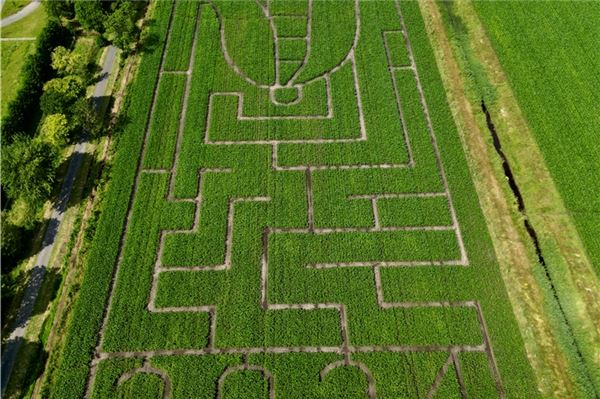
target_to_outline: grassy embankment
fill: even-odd
[[[438,55],[438,63],[442,64],[447,88],[454,96],[455,117],[462,121],[465,146],[471,149],[470,158],[475,165],[474,172],[483,181],[480,196],[492,233],[507,282],[515,310],[520,321],[530,357],[537,373],[542,392],[563,397],[585,397],[594,395],[593,381],[598,359],[594,355],[597,344],[597,330],[593,324],[597,317],[597,283],[589,259],[547,168],[545,160],[517,102],[508,79],[474,10],[468,2],[440,2],[439,13],[430,5],[424,8]],[[526,206],[526,212],[519,212],[515,203],[503,214],[489,182],[482,162],[492,159],[497,181],[505,180],[500,160],[495,153],[480,104],[483,98],[486,102],[501,142]],[[538,255],[532,253],[532,240],[522,227],[526,217],[538,233],[543,264],[539,264]],[[521,83],[520,87],[534,86],[539,82],[559,76],[550,74]],[[507,184],[501,184],[505,198],[517,202]],[[476,3],[491,10],[506,5],[499,3]],[[519,7],[532,7],[541,13],[541,5],[529,3]],[[476,148],[475,142],[483,138],[486,148]],[[451,40],[445,46],[443,34],[445,30]],[[516,255],[528,249],[529,258]],[[515,32],[514,27],[508,22],[503,27]],[[511,57],[510,62],[519,63],[520,57]],[[511,218],[517,230],[508,228]],[[494,19],[502,14],[491,11]],[[517,40],[522,36],[514,35],[512,39]]]

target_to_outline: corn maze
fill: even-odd
[[[131,139],[123,138],[107,209],[122,219],[101,224],[95,240],[97,259],[90,262],[55,388],[54,397],[233,398],[452,398],[535,397],[534,383],[516,327],[421,20],[417,4],[391,0],[371,1],[269,0],[157,3],[153,30],[161,42],[144,58],[135,88],[131,90]]]

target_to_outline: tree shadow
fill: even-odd
[[[2,283],[1,304],[3,311],[1,317],[2,331],[17,317],[15,305],[23,300],[30,301],[33,293],[26,293],[26,288],[30,280],[39,285],[44,281],[55,280],[54,269],[43,268],[36,263],[46,263],[58,234],[61,222],[58,215],[67,211],[69,207],[77,206],[89,197],[99,177],[101,165],[93,153],[75,151],[59,165],[60,170],[66,170],[59,189],[53,194],[53,211],[50,218],[39,222],[27,229],[21,228],[19,239],[25,245],[13,254],[2,253]],[[36,258],[34,267],[17,275],[12,271],[19,263],[32,256]],[[43,237],[39,246],[32,247],[36,233],[43,228],[42,224],[46,225],[43,232]],[[76,170],[85,165],[86,175],[77,175]],[[62,258],[55,261],[61,262]]]
[[[74,150],[69,157],[63,160],[59,166],[59,170],[65,171],[59,189],[52,198],[54,211],[65,212],[69,207],[76,206],[85,201],[91,193],[91,189],[98,177],[96,172],[100,169],[101,163],[93,153]],[[47,230],[54,235],[56,234],[60,225],[57,219],[53,217],[48,222]],[[86,168],[86,175],[76,173],[82,168]],[[45,238],[50,234],[46,231]]]
[[[87,71],[90,77],[86,82],[88,86],[90,85],[94,85],[99,82],[103,79],[108,77],[109,73],[106,72],[102,73],[102,66],[97,64],[92,64],[92,65],[88,67],[88,71]]]
[[[36,232],[40,227],[42,221],[35,221],[31,226],[23,227],[21,226],[3,225],[2,238],[4,240],[9,239],[15,242],[18,247],[9,253],[3,251],[0,258],[2,278],[4,278],[4,275],[11,272],[17,265],[31,254],[31,245]],[[10,238],[6,236],[10,234]]]
[[[41,341],[31,341],[27,339],[23,339],[20,343],[18,351],[9,377],[7,371],[3,369],[2,374],[2,379],[8,378],[6,391],[4,397],[9,398],[26,397],[27,392],[32,391],[33,387],[36,382],[43,374],[48,358],[48,352],[45,350]]]
[[[157,50],[159,46],[160,42],[160,38],[156,33],[151,33],[139,40],[136,50],[137,53],[151,53]]]
[[[36,266],[21,273],[17,276],[13,276],[9,274],[2,276],[3,282],[2,287],[1,304],[3,311],[1,315],[1,319],[3,336],[3,353],[6,346],[5,344],[11,339],[10,334],[16,329],[25,327],[29,318],[45,312],[47,305],[48,299],[53,300],[57,296],[63,276],[57,268],[49,268],[36,265]],[[29,313],[29,317],[25,317],[25,313]],[[37,290],[42,287],[43,292]]]
[[[127,110],[126,108],[122,110],[117,114],[111,114],[115,118],[111,129],[113,133],[113,136],[119,136],[131,122],[131,118],[127,114]]]
[[[111,109],[114,103],[115,99],[113,96],[109,95],[104,95],[100,96],[93,96],[92,99],[96,112],[100,114],[101,115],[105,115],[106,111],[106,110]]]

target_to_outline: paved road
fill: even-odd
[[[30,14],[38,8],[41,4],[41,0],[32,0],[31,3],[26,6],[20,10],[16,13],[9,16],[5,18],[0,21],[0,26],[5,27],[15,22],[20,20]],[[4,1],[2,1],[2,6],[4,5]]]
[[[100,106],[101,98],[105,95],[109,80],[108,77],[111,71],[114,61],[115,61],[117,49],[112,45],[107,48],[107,50],[100,75],[101,79],[97,83],[94,90],[93,97],[96,101],[96,106]]]
[[[76,145],[73,151],[59,196],[53,207],[52,214],[42,244],[42,249],[38,255],[32,273],[16,318],[11,327],[11,333],[5,347],[1,360],[1,395],[3,396],[19,350],[23,340],[27,324],[32,314],[35,303],[47,269],[61,222],[64,216],[78,171],[81,165],[87,144],[87,140],[84,136]],[[95,86],[93,97],[96,101],[96,106],[100,105],[100,100],[105,94],[108,82],[109,75],[116,57],[116,48],[109,46],[107,50],[107,54],[103,63],[100,79]]]

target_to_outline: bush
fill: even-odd
[[[64,113],[68,112],[82,94],[85,89],[82,79],[80,77],[71,75],[63,78],[56,78],[49,81],[44,85],[44,92],[41,97],[40,102],[41,110],[47,115],[59,113]]]
[[[56,149],[41,140],[31,139],[24,136],[18,136],[13,143],[3,149],[2,164],[2,183],[9,197],[13,199],[21,198],[33,207],[47,199],[52,191],[58,160]]]

